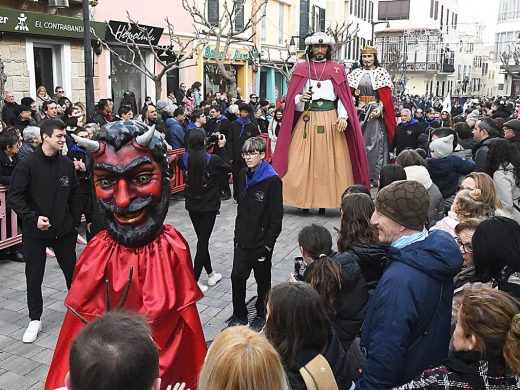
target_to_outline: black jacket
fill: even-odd
[[[45,156],[40,147],[35,152],[27,156],[19,162],[13,172],[10,189],[8,193],[8,202],[12,208],[23,221],[22,227],[24,235],[36,238],[54,238],[69,234],[73,228],[79,226],[81,215],[81,206],[78,189],[79,185],[73,163],[65,156],[59,153],[51,157]],[[37,222],[39,216],[48,216],[51,226],[48,231],[42,231],[37,228]]]
[[[228,150],[228,154],[231,160],[239,161],[244,159],[241,156],[242,152],[242,148],[245,142],[248,138],[258,136],[259,132],[258,127],[252,122],[245,127],[241,137],[240,135],[242,128],[241,124],[237,121],[233,121],[230,125],[229,135],[227,141],[226,145]]]
[[[486,161],[488,152],[489,152],[490,144],[497,139],[497,137],[489,136],[478,143],[472,148],[473,159],[476,165],[474,169],[477,172],[484,172],[485,170]]]
[[[333,320],[333,325],[342,346],[345,351],[349,349],[351,344],[354,339],[360,332],[367,303],[369,298],[367,289],[367,285],[360,268],[354,257],[347,252],[342,253],[334,253],[330,258],[341,266],[342,277],[341,292],[337,314]]]
[[[20,159],[19,155],[14,155],[11,161],[4,151],[0,151],[0,184],[8,187],[11,183],[11,177],[16,166]]]
[[[246,173],[252,177],[252,174],[248,168],[243,168],[238,177],[238,186],[239,194],[238,199],[237,214],[235,226],[235,243],[244,248],[258,248],[263,246],[267,246],[273,248],[278,237],[282,229],[283,209],[282,188],[282,182],[279,176],[273,176],[251,186],[246,190]]]
[[[370,294],[376,289],[377,284],[383,273],[386,263],[386,258],[388,253],[389,247],[384,245],[376,244],[357,244],[350,248],[348,251],[356,260],[366,281],[369,293]]]
[[[4,104],[2,112],[2,120],[8,125],[6,126],[11,126],[15,125],[15,120],[17,119],[16,117],[15,108],[18,104],[15,102],[11,103],[7,103],[4,99]]]
[[[286,370],[291,390],[307,390],[304,380],[299,371],[299,369],[307,364],[319,354],[320,354],[326,359],[330,366],[335,378],[339,389],[344,390],[349,389],[351,385],[348,372],[348,364],[345,353],[336,334],[332,330],[328,343],[320,349],[309,349],[300,352],[297,357],[297,368],[290,368]]]
[[[419,144],[418,137],[423,133],[423,129],[420,123],[414,118],[410,122],[406,123],[400,123],[397,127],[395,133],[394,139],[390,148],[391,152],[395,149],[396,153],[396,157],[402,151],[407,148],[416,149]]]
[[[520,149],[520,135],[516,135],[508,140],[511,142],[519,151]]]
[[[226,175],[231,172],[231,167],[223,159],[216,155],[211,155],[206,170],[206,175],[203,180],[203,192],[201,197],[194,197],[190,195],[189,184],[189,178],[187,174],[187,168],[184,163],[184,156],[188,156],[185,154],[178,159],[178,166],[183,171],[186,183],[185,198],[185,207],[187,211],[200,213],[207,212],[215,212],[219,210],[221,205],[220,193],[221,193],[218,179],[220,175]]]

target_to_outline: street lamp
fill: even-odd
[[[90,25],[89,6],[89,0],[82,0],[83,12],[83,29],[84,27],[83,35],[84,43],[85,81],[86,108],[88,120],[91,120],[95,112],[93,76],[92,54],[91,37]],[[68,8],[69,6],[68,0],[49,0],[49,6],[55,8]]]
[[[374,47],[375,46],[374,39],[374,26],[378,24],[381,24],[386,23],[386,28],[390,28],[390,23],[387,21],[383,21],[373,22],[372,20],[371,25],[371,43]]]

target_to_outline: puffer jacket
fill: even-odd
[[[330,258],[341,266],[342,278],[341,293],[338,310],[336,316],[333,320],[333,325],[344,350],[347,351],[355,337],[359,334],[365,313],[367,302],[368,304],[368,293],[367,286],[360,267],[354,257],[347,252],[342,253],[333,253]]]
[[[364,371],[358,383],[359,389],[386,389],[406,383],[429,367],[438,365],[447,357],[451,331],[451,313],[453,294],[453,278],[460,270],[463,264],[462,255],[454,239],[444,232],[436,231],[431,233],[423,240],[412,243],[400,249],[391,246],[387,259],[387,265],[367,308],[361,340],[366,352],[367,359]]]
[[[502,167],[493,173],[493,180],[495,183],[497,192],[504,208],[517,223],[520,223],[520,188],[517,184],[514,172],[514,166],[509,163],[506,167]]]
[[[498,389],[503,390],[512,390],[520,388],[520,375],[506,375],[505,362],[500,358],[493,360],[480,360],[479,354],[475,352],[456,352],[452,358],[445,360],[441,366],[425,370],[422,374],[410,382],[397,388],[399,390],[423,389],[438,390],[447,390],[464,389],[483,390],[487,389],[492,390]]]
[[[377,244],[357,244],[348,249],[348,253],[352,255],[357,262],[366,281],[369,295],[371,296],[376,287],[378,282],[382,275],[385,267],[387,254],[389,250],[389,246]]]
[[[448,198],[457,193],[459,182],[459,176],[468,174],[475,169],[475,162],[469,160],[465,160],[458,156],[454,155],[450,155],[446,157],[437,159],[435,158],[428,158],[427,160],[429,173],[432,180],[438,187],[444,199]]]

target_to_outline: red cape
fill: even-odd
[[[394,106],[392,98],[392,90],[388,87],[384,87],[377,90],[382,104],[384,108],[384,120],[388,138],[389,140],[389,144],[392,144],[395,134],[395,130],[397,126]]]
[[[110,281],[110,301],[113,309],[119,303],[132,265],[134,269],[131,285],[124,308],[143,314],[148,318],[160,355],[160,373],[163,390],[169,383],[186,382],[188,388],[196,389],[198,376],[206,354],[206,345],[196,305],[197,301],[203,296],[194,278],[189,246],[180,233],[170,225],[164,225],[162,231],[153,242],[139,248],[128,248],[113,240],[106,231],[100,232],[86,247],[79,258],[75,270],[72,286],[65,300],[65,304],[73,308],[89,322],[105,314],[105,280]],[[68,362],[70,346],[83,326],[82,322],[71,313],[67,312],[61,330],[45,386],[46,390],[62,387],[69,368]]]
[[[348,114],[348,127],[345,133],[349,149],[354,179],[356,184],[362,184],[370,188],[370,184],[366,151],[355,106],[345,72],[343,65],[333,61],[327,61],[322,78],[322,80],[331,80],[334,86],[334,90],[346,109]],[[292,132],[300,113],[295,116],[295,96],[301,92],[309,77],[307,62],[301,62],[296,64],[290,81],[286,99],[286,106],[280,129],[272,164],[279,176],[283,177],[287,171],[288,163],[288,152],[292,136]],[[317,73],[321,75],[322,68],[318,62],[316,66]]]

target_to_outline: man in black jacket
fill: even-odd
[[[14,110],[17,105],[14,98],[14,94],[11,92],[5,92],[4,107],[3,105],[2,116],[2,120],[9,126],[11,126],[15,124],[16,115]]]
[[[65,143],[66,125],[60,120],[51,119],[40,122],[42,146],[19,162],[13,172],[10,190],[8,194],[8,203],[22,220],[22,250],[26,262],[27,298],[30,320],[31,320],[22,340],[27,343],[35,341],[42,327],[40,321],[43,309],[43,300],[41,286],[44,274],[46,258],[46,247],[50,247],[54,250],[58,262],[65,276],[67,288],[70,288],[76,260],[75,246],[81,215],[81,207],[78,189],[79,185],[73,162],[61,154]]]
[[[246,140],[250,138],[259,135],[259,131],[258,126],[253,123],[250,117],[251,107],[247,104],[240,104],[239,107],[240,114],[239,118],[231,123],[226,145],[228,153],[232,163],[233,187],[233,196],[236,203],[238,197],[237,178],[240,171],[247,166],[242,155],[243,146]]]
[[[271,287],[271,263],[274,245],[282,229],[283,210],[282,181],[272,167],[264,161],[266,149],[265,143],[261,138],[253,137],[244,142],[242,155],[245,159],[247,166],[236,176],[238,192],[238,202],[234,241],[235,245],[232,271],[231,276],[232,290],[233,315],[228,326],[243,325],[248,324],[247,315],[247,308],[245,303],[246,291],[246,283],[252,269],[257,285],[256,316],[250,324],[251,328],[257,331],[261,330],[265,324],[266,304],[267,295]]]

